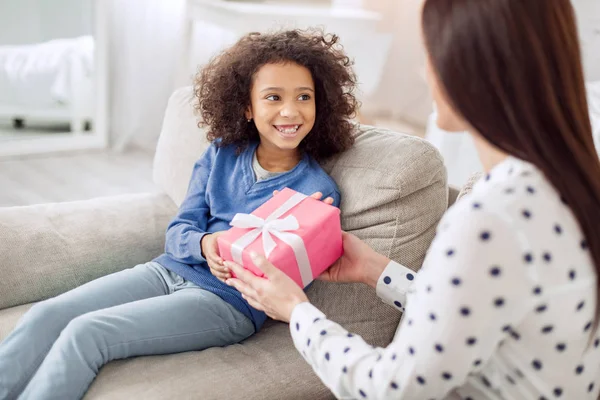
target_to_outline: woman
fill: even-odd
[[[269,280],[255,278],[238,266],[229,264],[239,279],[229,280],[255,306],[274,318],[288,322],[295,345],[323,381],[340,398],[415,399],[446,398],[479,399],[597,399],[600,389],[600,357],[597,302],[600,261],[600,163],[593,145],[573,10],[568,0],[426,0],[421,21],[428,55],[428,78],[438,110],[438,126],[449,131],[470,131],[488,175],[444,215],[420,273],[414,278],[407,269],[375,253],[353,235],[344,234],[344,255],[322,278],[338,282],[363,282],[373,286],[385,301],[407,303],[397,337],[387,348],[373,348],[326,318],[289,279],[260,257],[258,261]]]

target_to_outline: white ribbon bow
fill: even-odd
[[[302,238],[298,235],[290,232],[299,229],[299,224],[296,218],[291,215],[279,220],[279,217],[295,207],[308,196],[300,193],[295,193],[292,197],[279,207],[265,219],[252,214],[237,213],[229,225],[245,229],[254,228],[232,243],[231,252],[233,260],[239,265],[243,265],[242,253],[245,248],[255,241],[258,237],[262,235],[264,255],[268,258],[277,245],[271,235],[276,237],[283,242],[291,247],[294,253],[299,269],[304,288],[314,279],[306,248]]]

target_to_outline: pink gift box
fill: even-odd
[[[233,227],[217,239],[221,258],[231,261],[240,261],[244,268],[259,276],[264,276],[261,270],[256,267],[249,256],[252,251],[265,256],[263,227],[262,223],[272,221],[268,226],[268,234],[275,244],[268,258],[270,262],[289,276],[301,287],[305,287],[338,259],[343,254],[340,215],[340,209],[309,197],[287,188],[280,192],[249,215],[239,213],[231,224],[235,224],[239,216],[252,220],[252,228]],[[289,208],[292,204],[290,209],[282,214],[282,208]],[[267,236],[266,243],[271,242]]]

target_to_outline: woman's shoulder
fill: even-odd
[[[448,210],[444,219],[448,222],[461,222],[461,226],[484,226],[492,223],[496,225],[500,224],[533,245],[549,235],[556,235],[557,230],[565,236],[580,236],[580,231],[572,213],[568,207],[562,200],[560,195],[539,170],[530,164],[517,160],[511,160],[500,167],[492,170],[490,174],[483,176],[473,187],[472,192],[458,200],[455,205]],[[474,224],[468,224],[467,220],[474,220]]]
[[[473,186],[472,192],[459,200],[456,205],[457,212],[463,212],[469,208],[482,209],[499,214],[510,214],[523,211],[524,207],[530,206],[538,213],[554,208],[562,206],[561,197],[541,172],[533,165],[511,157],[480,178]],[[532,213],[533,209],[528,211]]]

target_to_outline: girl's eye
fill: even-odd
[[[299,99],[305,101],[309,100],[311,99],[310,95],[306,94],[304,94],[300,96],[299,95]]]
[[[280,100],[280,97],[277,95],[270,95],[266,97],[266,99],[272,101],[276,101]]]

